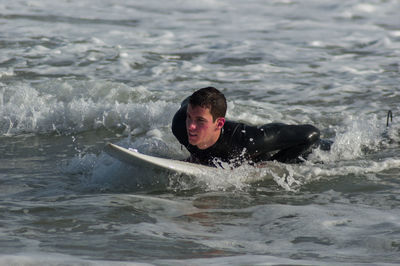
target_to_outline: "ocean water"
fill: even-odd
[[[300,1],[294,0],[210,0],[188,1],[60,0],[0,0],[0,265],[358,265],[395,265],[400,263],[400,4],[397,0]],[[298,165],[286,165],[272,162],[261,168],[243,166],[225,174],[205,173],[191,178],[154,172],[114,160],[103,151],[106,143],[111,142],[163,157],[182,159],[188,155],[170,132],[171,120],[181,101],[196,89],[213,85],[224,92],[228,100],[228,118],[256,125],[272,122],[281,122],[293,124],[310,123],[321,129],[322,137],[334,141],[331,151],[314,151],[306,163]],[[387,112],[393,112],[393,120],[387,126]]]

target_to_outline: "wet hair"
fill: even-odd
[[[227,108],[226,98],[220,91],[213,87],[206,87],[198,90],[193,93],[189,98],[189,104],[194,107],[195,106],[199,106],[205,108],[209,108],[214,121],[220,117],[225,117]]]

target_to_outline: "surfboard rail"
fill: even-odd
[[[142,167],[161,170],[176,173],[190,175],[198,175],[203,174],[210,171],[215,171],[217,168],[196,164],[178,160],[159,157],[144,154],[137,151],[137,150],[125,148],[118,145],[112,143],[108,143],[105,147],[106,153],[115,158],[126,163],[131,164]]]

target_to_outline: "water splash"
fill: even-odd
[[[109,82],[51,82],[38,88],[22,84],[11,87],[3,87],[0,91],[0,135],[11,136],[29,133],[46,134],[70,134],[103,128],[120,131],[125,134],[129,134],[131,130],[135,132],[145,132],[152,129],[167,126],[176,108],[175,104],[160,100],[152,100],[152,93],[142,87],[131,87]]]

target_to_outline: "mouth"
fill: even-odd
[[[188,137],[189,139],[193,139],[197,137],[197,134],[196,134],[192,132],[188,132]]]

